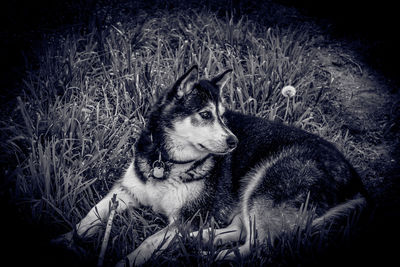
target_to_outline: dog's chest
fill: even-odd
[[[200,180],[188,183],[184,183],[178,179],[171,178],[164,181],[150,181],[147,185],[146,190],[148,203],[143,203],[152,207],[154,211],[163,213],[169,217],[175,217],[179,211],[183,206],[187,204],[191,201],[195,200],[199,197],[202,192],[204,188],[204,180]]]
[[[132,164],[128,170],[122,182],[123,186],[129,189],[134,197],[143,205],[152,207],[154,211],[162,213],[170,218],[176,217],[182,207],[192,201],[195,201],[204,194],[205,184],[205,178],[213,164],[211,161],[207,161],[202,165],[195,169],[192,169],[190,164],[180,165],[173,166],[165,179],[157,179],[150,176],[144,184],[136,175]]]

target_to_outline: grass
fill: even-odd
[[[17,161],[11,177],[16,180],[12,188],[12,196],[27,221],[38,224],[48,225],[56,233],[69,231],[110,188],[115,180],[119,178],[133,155],[132,146],[144,125],[147,112],[162,91],[166,90],[185,69],[194,64],[199,64],[202,77],[209,78],[228,68],[233,68],[233,76],[223,92],[229,108],[250,114],[294,125],[320,135],[332,141],[351,159],[357,152],[350,136],[337,125],[332,123],[321,110],[321,102],[326,100],[324,79],[317,79],[322,72],[314,55],[317,40],[307,27],[285,27],[261,25],[247,17],[219,16],[206,9],[189,9],[184,12],[158,10],[153,13],[139,12],[137,16],[118,21],[114,19],[100,27],[94,24],[83,31],[71,30],[60,34],[47,36],[48,43],[40,54],[40,62],[36,69],[28,72],[24,80],[23,93],[18,99],[16,111],[12,120],[2,122],[2,132],[8,137],[2,148]],[[153,213],[148,209],[144,208],[116,215],[107,253],[106,264],[111,263],[129,253],[147,237],[166,224],[165,218]],[[277,241],[272,258],[259,258],[265,249],[261,244],[254,247],[253,258],[246,261],[238,260],[239,265],[247,265],[254,261],[259,265],[287,262],[300,257],[299,251],[313,247],[322,248],[317,243],[326,239],[311,238],[311,233],[307,227]],[[154,260],[168,264],[187,263],[209,266],[218,251],[206,244],[210,254],[200,258],[198,251],[203,250],[201,242],[188,242],[188,230],[184,230],[172,250]],[[85,245],[89,255],[96,258],[103,238],[101,232],[92,243]],[[280,92],[285,85],[293,85],[297,91],[293,98],[287,99]],[[100,12],[97,18],[107,21]]]

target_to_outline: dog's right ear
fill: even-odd
[[[174,87],[176,87],[176,94],[175,96],[179,99],[191,92],[192,89],[194,84],[198,82],[198,66],[194,65],[182,76],[178,79]]]
[[[212,83],[218,86],[218,88],[222,91],[223,86],[224,87],[230,76],[229,74],[234,70],[231,69],[229,69],[221,73],[215,77],[211,80]]]

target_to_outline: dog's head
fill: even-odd
[[[166,135],[169,148],[175,155],[188,153],[192,155],[182,156],[185,158],[201,156],[208,154],[225,154],[234,150],[238,141],[236,137],[227,127],[224,122],[224,116],[225,109],[222,102],[220,93],[222,88],[225,84],[229,77],[230,70],[223,72],[211,80],[198,80],[198,69],[195,65],[181,77],[177,81],[172,88],[166,95],[163,101],[163,121],[171,121],[166,126]]]

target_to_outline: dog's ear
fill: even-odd
[[[194,65],[181,77],[178,80],[176,84],[177,86],[176,96],[178,99],[189,93],[192,89],[194,84],[198,82],[198,66]]]
[[[211,80],[212,83],[219,87],[220,90],[224,87],[230,76],[229,74],[233,71],[232,69],[228,69],[215,77]]]

